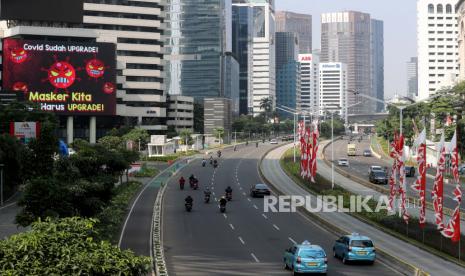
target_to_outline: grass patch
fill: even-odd
[[[436,229],[435,225],[428,223],[423,231],[419,226],[419,222],[417,218],[411,218],[408,226],[402,219],[395,215],[389,215],[385,209],[377,213],[373,212],[347,213],[359,219],[382,229],[386,232],[398,238],[408,242],[435,254],[464,266],[465,262],[458,260],[459,253],[458,244],[452,243],[450,239],[444,238]],[[350,201],[349,197],[353,194],[339,187],[332,190],[330,181],[317,175],[315,184],[307,180],[303,180],[300,176],[300,154],[296,153],[298,158],[296,163],[293,162],[293,150],[289,149],[283,156],[280,163],[284,171],[298,184],[307,190],[315,194],[322,195],[343,196],[344,207],[349,207]],[[367,204],[374,211],[378,203],[373,199]],[[465,249],[462,245],[461,256],[465,256]],[[462,234],[462,243],[465,238]]]
[[[148,167],[146,163],[143,163],[139,172],[134,173],[134,177],[138,178],[145,177],[152,177],[156,176],[159,172],[159,170],[155,168]]]
[[[96,229],[101,240],[107,240],[115,244],[118,242],[121,227],[126,217],[127,212],[129,209],[129,204],[133,198],[140,189],[142,185],[140,182],[132,181],[121,185],[116,188],[114,196],[109,205],[102,210],[97,217],[100,222],[96,225]]]

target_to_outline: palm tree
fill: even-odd
[[[213,129],[215,137],[218,137],[219,139],[220,144],[221,144],[221,140],[223,136],[225,131],[224,128],[218,127],[219,128],[214,128],[214,131]]]
[[[272,110],[273,104],[273,103],[270,97],[266,97],[268,98],[262,98],[260,101],[260,110],[264,110],[266,122],[268,122],[268,116]]]

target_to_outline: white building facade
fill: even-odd
[[[319,114],[319,92],[320,88],[319,83],[319,59],[318,55],[308,54],[299,54],[298,59],[300,66],[301,92],[301,103],[300,101],[301,110],[311,112],[309,113]]]
[[[418,93],[417,100],[424,100],[442,88],[454,85],[457,79],[459,73],[458,60],[458,44],[457,40],[458,34],[458,28],[457,15],[455,11],[455,6],[458,0],[417,0],[417,14],[418,68]]]
[[[319,75],[320,93],[319,97],[320,107],[320,115],[324,115],[325,111],[335,112],[344,118],[347,104],[347,89],[348,85],[347,72],[347,65],[340,63],[320,63],[319,68]]]
[[[260,109],[260,101],[265,98],[271,98],[274,105],[276,100],[275,53],[275,45],[274,41],[275,29],[275,21],[274,17],[275,5],[273,0],[250,0],[249,4],[253,9],[253,20],[254,24],[253,29],[253,37],[252,66],[253,70],[252,77],[252,97],[249,98],[249,109],[255,116],[264,111]]]

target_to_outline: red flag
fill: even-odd
[[[460,216],[460,208],[462,197],[462,192],[460,186],[460,179],[458,169],[459,158],[458,154],[457,141],[457,132],[455,132],[449,147],[449,151],[451,155],[452,167],[455,185],[454,194],[454,200],[458,203],[451,218],[445,229],[441,233],[446,237],[451,238],[453,242],[459,242],[461,233],[460,226],[461,221]]]
[[[312,131],[313,147],[313,151],[311,161],[311,180],[314,184],[315,183],[315,179],[317,172],[317,154],[319,146],[318,144],[319,134],[318,128],[315,125],[313,132]]]
[[[420,210],[419,223],[421,228],[424,228],[426,223],[426,129],[424,129],[419,136],[415,142],[413,146],[417,148],[417,153],[418,175],[417,179],[411,188],[418,192],[419,192],[420,200]]]
[[[438,154],[437,171],[434,183],[432,192],[433,204],[435,212],[435,217],[438,230],[444,230],[443,215],[443,181],[444,183],[443,177],[445,169],[445,157],[444,134],[443,132],[438,148]]]
[[[406,157],[405,159],[404,142],[404,138],[402,134],[399,138],[398,143],[398,147],[397,149],[398,155],[397,155],[399,159],[397,163],[398,163],[399,183],[399,187],[398,191],[400,196],[401,201],[400,208],[400,212],[406,224],[407,223],[408,224],[409,219],[409,215],[406,206],[406,180],[405,167],[405,163]]]
[[[397,143],[397,134],[394,135],[394,140],[390,145],[391,150],[390,151],[390,158],[391,156],[394,160],[393,161],[393,165],[391,169],[391,172],[389,180],[390,191],[389,196],[389,211],[391,212],[395,212],[395,208],[394,203],[396,196],[397,192],[396,187],[396,182],[397,162],[397,151],[396,147]]]
[[[306,171],[305,178],[310,178],[311,174],[311,163],[313,151],[314,144],[313,146],[312,142],[312,138],[310,128],[307,128],[306,131],[306,141],[307,147],[306,151],[307,157],[307,161],[305,165],[306,167]]]

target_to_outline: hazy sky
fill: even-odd
[[[321,28],[320,18],[321,13],[351,10],[370,13],[372,18],[378,19],[384,21],[385,56],[385,97],[392,97],[397,92],[404,95],[407,89],[406,70],[406,63],[410,58],[417,55],[416,44],[416,0],[313,0],[276,0],[276,10],[285,10],[309,14],[313,15],[313,49],[320,48]]]

